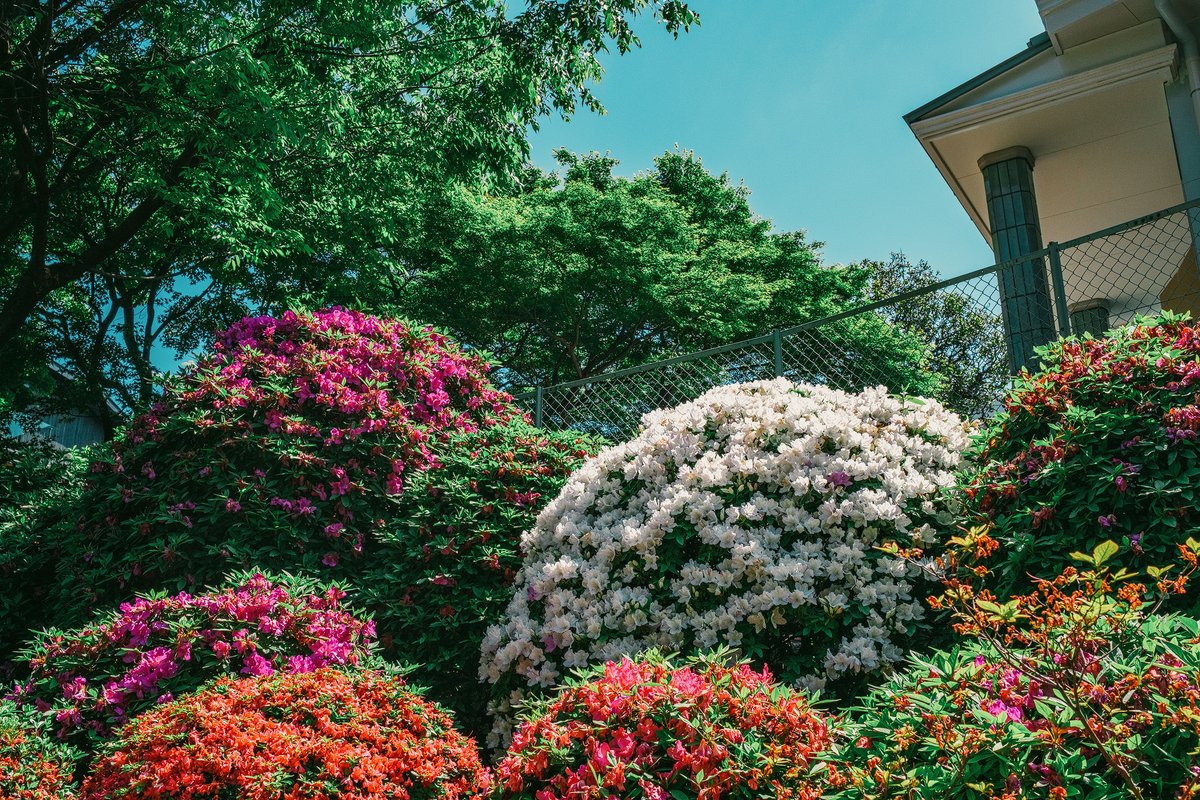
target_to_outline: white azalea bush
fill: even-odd
[[[919,629],[923,612],[920,568],[879,548],[888,545],[928,548],[953,527],[949,493],[970,431],[960,418],[934,401],[889,396],[883,386],[855,394],[780,379],[721,387],[673,409],[647,414],[638,437],[603,451],[580,468],[523,537],[524,560],[504,622],[488,629],[483,646],[480,678],[496,685],[494,742],[507,738],[510,712],[525,695],[557,685],[572,669],[653,648],[687,652],[726,644],[767,663],[776,675],[814,688],[826,681],[873,672],[904,658],[904,642]]]

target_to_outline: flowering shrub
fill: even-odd
[[[70,749],[43,736],[32,723],[21,714],[12,703],[0,700],[0,800],[68,800],[77,796],[73,778],[73,754]]]
[[[386,642],[397,641],[397,659],[428,664],[428,681],[447,695],[474,688],[479,645],[485,625],[497,619],[507,599],[521,531],[530,526],[544,496],[552,494],[594,445],[574,434],[547,434],[531,427],[508,395],[494,389],[486,377],[487,364],[433,332],[401,322],[338,310],[246,319],[219,335],[213,351],[168,388],[160,405],[136,420],[116,445],[111,459],[94,465],[85,519],[61,538],[60,584],[52,605],[55,624],[81,625],[89,608],[121,600],[136,590],[181,589],[215,583],[229,569],[262,569],[320,576],[370,590],[366,600]]]
[[[551,686],[569,669],[654,647],[685,652],[727,643],[750,657],[765,659],[785,680],[837,678],[871,671],[902,658],[901,641],[914,633],[924,609],[912,590],[920,570],[880,546],[922,547],[938,540],[938,525],[950,523],[943,487],[950,485],[967,437],[961,420],[935,402],[897,399],[880,387],[857,395],[780,380],[721,387],[677,408],[647,415],[642,433],[629,442],[607,449],[576,472],[524,539],[525,558],[504,623],[488,629],[480,675],[498,685],[502,705],[508,690]]]
[[[1111,332],[1106,339],[1063,340],[1042,351],[1045,369],[1019,377],[1006,402],[1006,410],[978,437],[973,458],[979,465],[963,479],[968,510],[991,530],[978,544],[983,554],[998,545],[997,588],[1027,589],[1027,573],[1053,577],[1069,564],[1071,551],[1089,550],[1102,540],[1115,539],[1123,545],[1120,557],[1128,567],[1159,563],[1174,556],[1176,546],[1200,529],[1195,488],[1200,479],[1200,405],[1196,399],[1200,374],[1200,334],[1186,317],[1168,314]]]
[[[1104,563],[1118,550],[1110,541],[1085,558],[1099,567],[1081,573],[1071,566],[1053,581],[1040,581],[1035,591],[1006,602],[955,584],[940,601],[953,608],[966,643],[957,651],[912,659],[912,668],[873,692],[852,718],[832,763],[841,780],[829,797],[848,800],[866,797],[949,800],[987,797],[1005,800],[1085,798],[1100,800],[1198,797],[1200,793],[1200,765],[1195,757],[1200,741],[1200,625],[1195,619],[1153,615],[1153,596],[1180,591],[1187,576],[1171,577],[1160,571],[1156,588],[1137,583],[1129,572],[1110,573]],[[1183,549],[1188,574],[1195,569],[1195,542]]]
[[[374,634],[373,623],[359,621],[339,605],[344,593],[334,586],[318,594],[312,585],[296,581],[277,585],[261,575],[253,575],[235,587],[196,596],[185,594],[136,599],[81,630],[43,633],[26,654],[30,675],[10,696],[21,705],[37,709],[53,721],[58,738],[68,737],[82,744],[108,735],[111,729],[144,710],[191,691],[217,674],[268,675],[277,672],[305,673],[327,665],[359,664],[368,658],[368,642]]]
[[[453,730],[450,715],[406,689],[401,681],[367,672],[352,675],[329,668],[309,673],[240,679],[224,678],[196,693],[146,713],[122,728],[93,767],[81,790],[83,798],[168,798],[172,800],[231,796],[255,800],[329,797],[457,800],[487,789],[489,779],[472,741]]]
[[[570,798],[644,797],[648,800],[738,798],[817,799],[822,794],[809,777],[809,760],[830,744],[825,722],[801,696],[771,681],[768,672],[756,673],[744,664],[730,668],[711,658],[700,658],[678,668],[651,653],[642,661],[609,662],[571,681],[551,702],[535,707],[532,717],[520,726],[507,753],[495,769],[496,798],[538,800]]]

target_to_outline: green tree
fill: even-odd
[[[890,324],[916,337],[928,346],[929,368],[943,379],[937,397],[962,415],[978,419],[989,416],[998,408],[1008,381],[1007,354],[1001,318],[972,296],[969,284],[960,284],[884,306],[877,313]],[[869,276],[864,288],[864,302],[873,303],[937,284],[940,279],[926,261],[913,264],[903,253],[893,253],[887,262],[863,262]]]
[[[598,55],[611,47],[624,52],[638,43],[630,24],[638,14],[653,13],[675,34],[697,20],[682,0],[531,0],[510,11],[501,0],[205,0],[81,0],[69,3],[17,0],[0,5],[0,294],[0,346],[10,384],[19,357],[77,359],[73,374],[126,389],[129,401],[145,402],[155,347],[193,348],[198,337],[246,310],[326,295],[325,285],[355,278],[381,261],[394,262],[421,199],[454,181],[502,186],[515,175],[527,154],[526,131],[544,113],[599,106],[587,85],[600,76]]]
[[[747,189],[711,172],[690,152],[668,152],[656,159],[654,169],[631,178],[614,176],[616,160],[596,154],[582,156],[559,150],[562,175],[530,172],[520,193],[480,195],[464,190],[427,209],[426,239],[421,252],[407,263],[416,265],[385,288],[410,314],[446,327],[459,337],[489,351],[505,367],[500,378],[511,387],[568,381],[730,341],[833,313],[855,294],[865,274],[862,270],[822,267],[818,245],[807,241],[803,232],[779,232],[749,209]]]

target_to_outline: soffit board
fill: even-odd
[[[1007,93],[988,85],[910,125],[913,131],[983,236],[989,238],[982,180],[976,161],[985,154],[1016,145],[1029,146],[1036,158],[1079,148],[1110,139],[1113,146],[1134,144],[1153,148],[1154,153],[1141,154],[1136,147],[1124,156],[1147,161],[1142,172],[1148,180],[1162,178],[1166,160],[1175,169],[1163,83],[1173,76],[1177,58],[1176,47],[1168,44],[1117,62],[1069,73],[1063,64],[1043,63],[1043,57],[1054,59],[1050,51],[1029,61],[1027,70],[1043,78],[1057,68],[1060,78],[1039,84],[1027,75],[1004,76]],[[1039,188],[1039,210],[1045,215],[1062,212],[1054,201],[1044,208]],[[1089,168],[1104,174],[1110,167],[1102,161]]]

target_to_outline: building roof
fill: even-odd
[[[980,87],[1052,47],[1049,35],[1044,32],[1030,39],[1026,48],[996,65],[962,83],[905,115],[902,119],[910,125],[922,119],[946,105]]]

